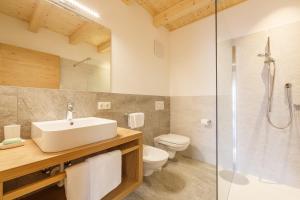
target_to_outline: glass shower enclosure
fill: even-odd
[[[250,199],[261,200],[293,200],[300,199],[300,128],[299,119],[300,95],[300,2],[291,0],[286,1],[280,0],[249,0],[236,7],[217,14],[217,114],[218,126],[217,130],[218,144],[218,200],[246,200]]]

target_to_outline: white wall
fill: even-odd
[[[215,59],[215,30],[214,15],[174,31],[170,33],[170,42],[169,48],[170,84],[171,106],[171,132],[175,134],[185,135],[192,139],[189,148],[183,154],[189,157],[215,165],[216,163],[216,143],[215,96],[216,68]],[[202,118],[212,119],[213,123],[211,127],[205,127],[200,124]]]
[[[164,28],[158,29],[153,26],[152,17],[140,6],[136,4],[128,6],[120,0],[80,0],[80,1],[98,11],[101,15],[102,19],[99,19],[98,22],[108,27],[112,30],[112,91],[118,93],[144,94],[155,95],[169,95],[169,80],[168,57],[168,33]],[[165,51],[165,55],[163,59],[155,57],[153,53],[153,46],[155,38],[163,44]]]
[[[300,0],[249,0],[237,6],[227,10],[219,14],[218,19],[218,40],[226,40],[262,31],[279,26],[295,22],[300,19]]]
[[[210,105],[214,107],[214,103],[207,103],[204,98],[214,102],[214,98],[207,97],[216,95],[215,86],[216,77],[215,70],[215,41],[214,16],[212,16],[196,22],[170,33],[170,43],[169,47],[170,59],[170,91],[171,99],[171,129],[173,133],[182,134],[187,135],[192,138],[206,138],[206,143],[192,139],[192,147],[200,156],[195,157],[208,162],[212,160],[211,156],[216,144],[212,141],[216,138],[214,132],[209,129],[200,128],[199,121],[203,118],[211,118],[215,125],[215,110],[212,108],[198,109],[197,114],[187,111],[195,110],[199,105],[192,104],[189,96],[195,96],[191,99],[200,99],[197,103],[206,106]],[[268,29],[297,21],[300,19],[300,0],[263,0],[248,0],[248,1],[232,8],[226,10],[219,14],[218,19],[218,41],[222,41],[241,36]],[[231,115],[230,102],[230,88],[231,78],[231,73],[227,73],[230,68],[231,56],[219,51],[227,59],[222,61],[229,64],[226,69],[218,65],[218,75],[219,91],[223,96],[219,98],[219,105],[223,107],[219,111],[220,127],[231,127],[231,119],[227,120]],[[172,112],[175,109],[185,110],[185,114],[194,116],[192,121],[188,122],[182,114],[178,112]],[[178,121],[186,120],[185,127],[190,127],[189,130],[179,126]],[[186,98],[180,98],[183,103],[177,103],[178,96],[183,96]],[[224,136],[230,136],[227,132],[223,132]],[[190,156],[196,155],[191,151]],[[213,112],[208,114],[207,109]],[[212,146],[204,148],[207,144]]]
[[[214,17],[208,17],[207,19],[199,21],[170,33],[170,44],[169,48],[170,58],[170,96],[187,96],[210,95],[215,95],[215,36]]]
[[[170,33],[170,43],[169,47],[170,55],[170,92],[171,96],[184,96],[207,95],[215,95],[215,43],[214,16],[196,22]],[[248,1],[232,8],[226,10],[219,14],[218,19],[218,40],[220,41],[245,35],[297,21],[300,19],[300,0],[248,0]]]

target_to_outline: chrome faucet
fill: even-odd
[[[72,103],[68,103],[67,106],[67,113],[66,118],[69,122],[70,120],[71,125],[73,125],[73,112],[74,108],[72,107],[74,107]]]

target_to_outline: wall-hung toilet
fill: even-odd
[[[185,136],[173,134],[165,134],[154,138],[154,142],[155,146],[164,150],[168,152],[169,154],[169,158],[172,159],[175,157],[177,151],[182,151],[186,150],[190,143],[190,138],[189,138]]]
[[[167,162],[169,156],[167,152],[161,149],[146,145],[143,145],[143,153],[144,171],[144,176],[150,176],[154,171],[159,170],[160,170],[163,165]]]

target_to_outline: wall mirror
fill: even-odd
[[[1,26],[0,33],[0,85],[42,88],[65,89],[99,92],[111,92],[111,31],[107,28],[74,12],[67,8],[47,0],[0,0],[0,22]]]

